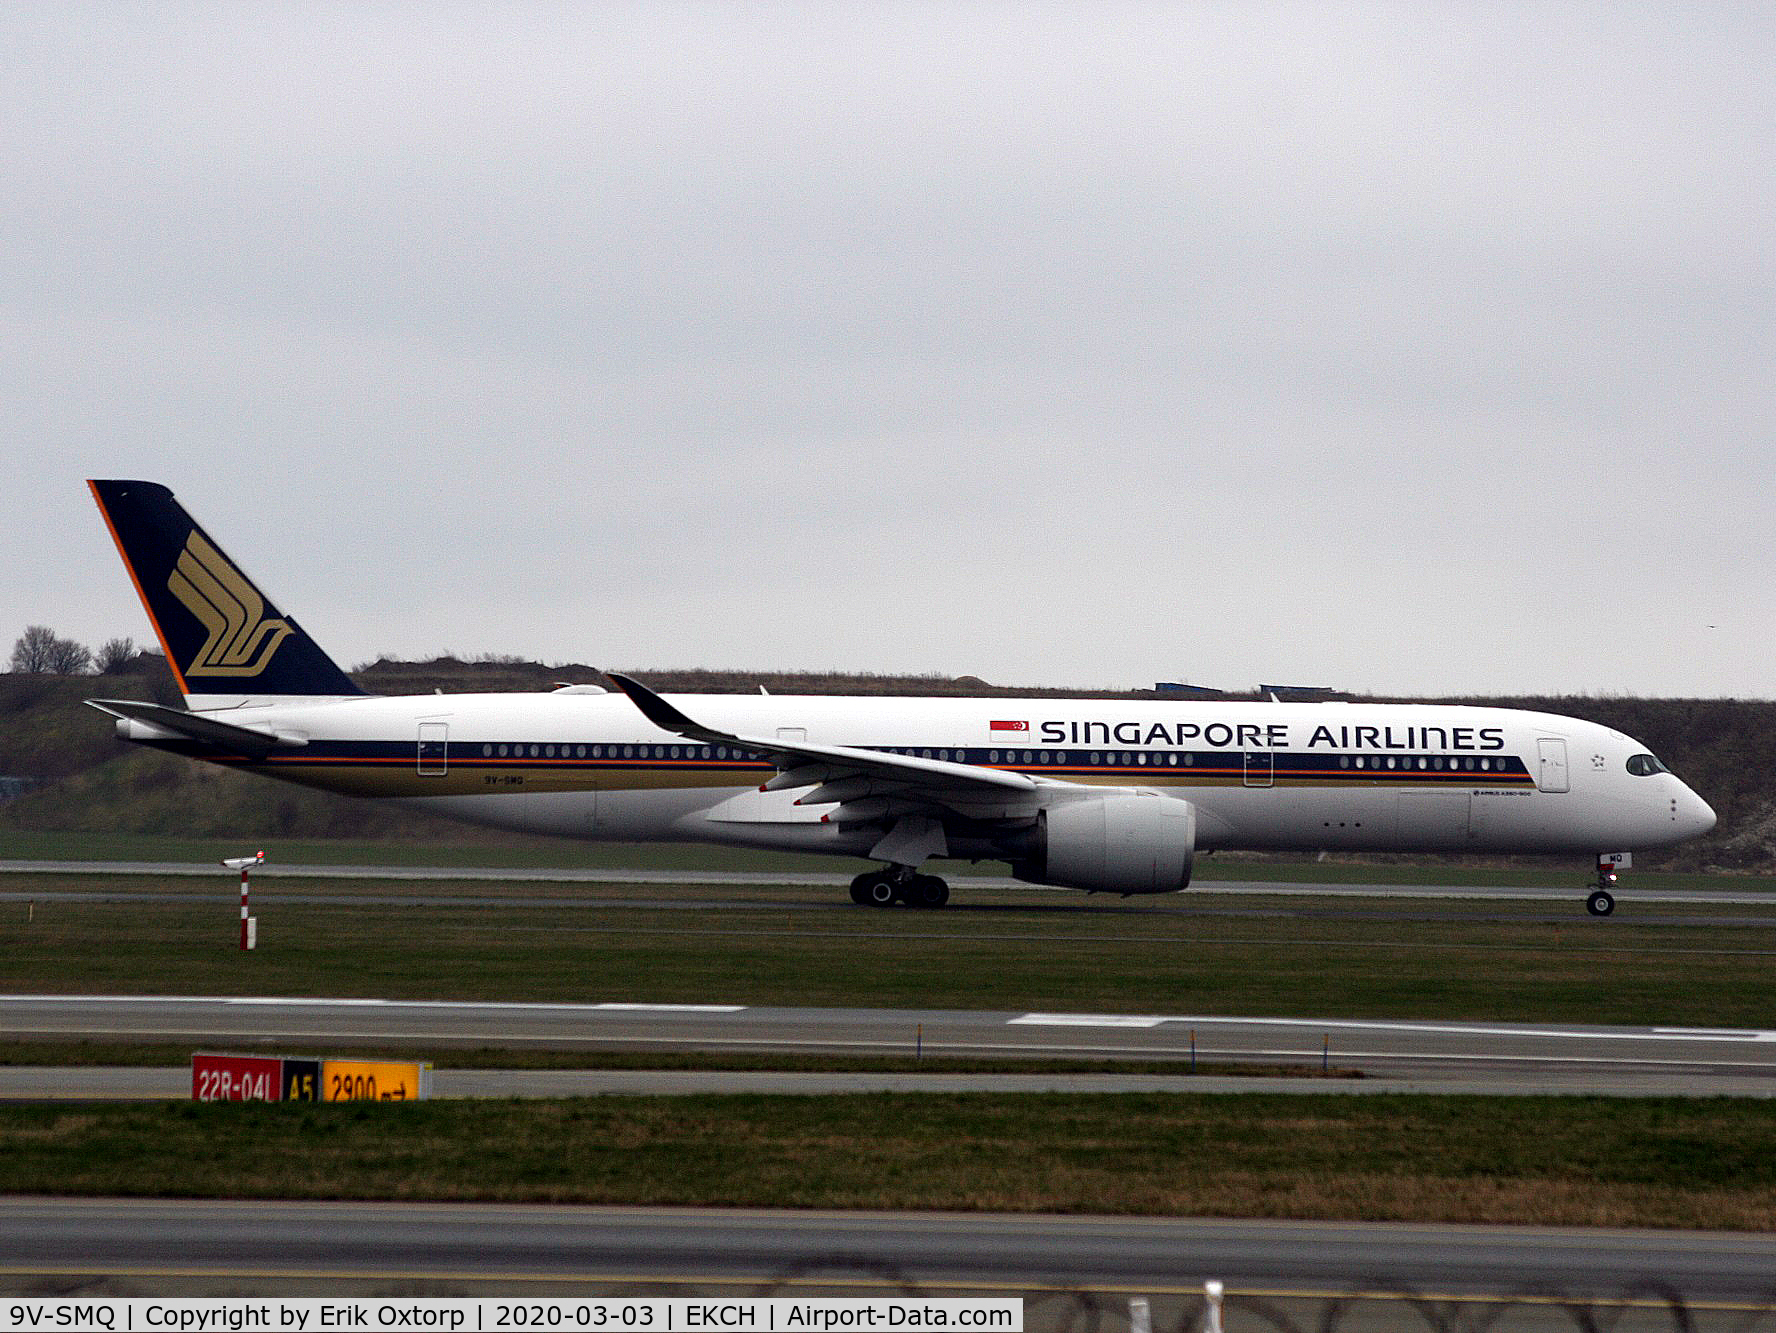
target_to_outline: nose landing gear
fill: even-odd
[[[1588,914],[1599,917],[1611,915],[1615,908],[1615,899],[1611,890],[1617,886],[1620,869],[1630,864],[1630,854],[1626,853],[1600,854],[1597,861],[1597,874],[1586,903]]]

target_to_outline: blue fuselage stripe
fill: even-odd
[[[1040,775],[1218,779],[1259,776],[1271,781],[1327,784],[1406,782],[1453,786],[1480,784],[1535,785],[1524,759],[1510,754],[1347,753],[1254,751],[1098,750],[985,747],[877,747],[881,752]],[[451,768],[548,770],[579,775],[652,772],[761,774],[778,771],[776,764],[733,748],[690,745],[611,745],[455,741],[423,757],[413,741],[320,742],[286,752],[274,751],[262,758],[222,754],[195,741],[164,742],[159,748],[222,762],[283,770],[377,768],[447,762]]]

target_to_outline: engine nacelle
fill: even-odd
[[[1014,875],[1024,881],[1129,895],[1180,891],[1190,882],[1196,834],[1196,812],[1191,802],[1154,793],[1077,800],[1040,811],[1030,856],[1012,865]]]

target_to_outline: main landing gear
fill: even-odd
[[[896,866],[859,875],[851,883],[850,892],[853,902],[863,906],[888,907],[898,904],[921,908],[940,908],[949,900],[949,886],[941,877],[915,873],[911,867]]]

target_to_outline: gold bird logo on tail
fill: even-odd
[[[264,600],[251,585],[201,533],[193,531],[168,581],[168,589],[208,630],[208,639],[185,669],[186,676],[258,676],[292,629],[282,618],[266,618]]]

